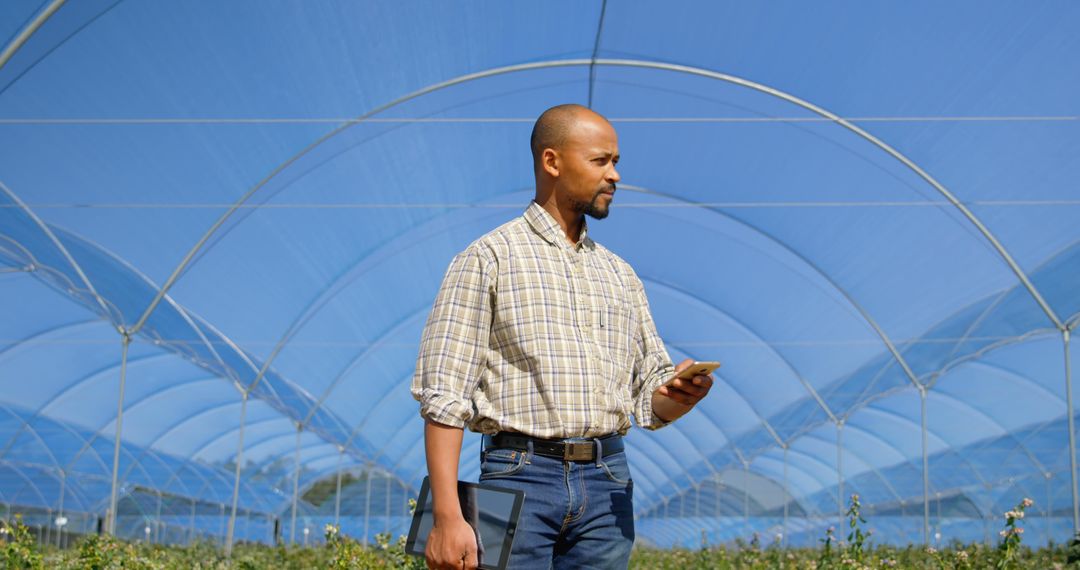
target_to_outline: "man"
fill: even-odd
[[[621,438],[630,427],[630,414],[643,427],[654,430],[684,415],[708,393],[713,379],[707,375],[665,384],[692,361],[673,367],[651,318],[642,283],[627,263],[589,238],[583,215],[603,220],[608,214],[620,177],[615,168],[620,158],[616,131],[604,117],[580,105],[562,105],[546,110],[535,123],[531,140],[537,194],[523,215],[479,239],[452,260],[424,331],[411,390],[425,419],[425,442],[435,521],[425,552],[430,568],[475,568],[478,552],[473,531],[461,514],[456,486],[464,426],[485,434],[480,481],[524,491],[526,499],[510,559],[510,568],[626,568],[634,538],[631,481]]]

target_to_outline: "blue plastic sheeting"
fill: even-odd
[[[363,538],[404,529],[408,502],[425,473],[421,422],[408,390],[421,330],[444,270],[456,251],[523,210],[534,192],[527,138],[534,118],[551,104],[578,101],[607,115],[620,133],[622,179],[611,218],[590,225],[590,235],[631,262],[645,284],[656,322],[673,358],[723,360],[711,397],[673,427],[628,435],[641,541],[664,546],[758,539],[814,544],[858,492],[881,541],[994,540],[1003,511],[1030,496],[1029,541],[1060,541],[1072,534],[1074,505],[1066,384],[1066,334],[1080,322],[1080,114],[1079,5],[1063,1],[989,8],[978,2],[883,4],[565,2],[542,6],[438,3],[68,2],[42,22],[46,1],[24,0],[0,4],[0,40],[12,56],[0,65],[0,454],[0,504],[48,521],[63,509],[87,531],[109,506],[121,369],[125,372],[117,533],[168,543],[226,535],[237,463],[240,479],[235,539],[318,541],[327,522]],[[477,477],[479,440],[470,435],[462,451],[461,476]]]

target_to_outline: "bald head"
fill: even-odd
[[[562,104],[550,108],[543,112],[534,124],[530,141],[531,150],[535,166],[539,165],[543,151],[547,148],[561,149],[571,134],[575,126],[581,119],[598,118],[606,123],[606,119],[597,113],[584,106],[576,104]]]

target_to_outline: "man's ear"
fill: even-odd
[[[557,151],[551,148],[545,148],[542,153],[541,158],[541,165],[544,171],[551,177],[556,178],[559,176],[560,166],[560,158]]]

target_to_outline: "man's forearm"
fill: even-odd
[[[425,425],[425,446],[427,463],[433,501],[433,513],[436,519],[443,519],[447,517],[458,518],[462,516],[457,490],[458,470],[464,429],[427,421]]]

